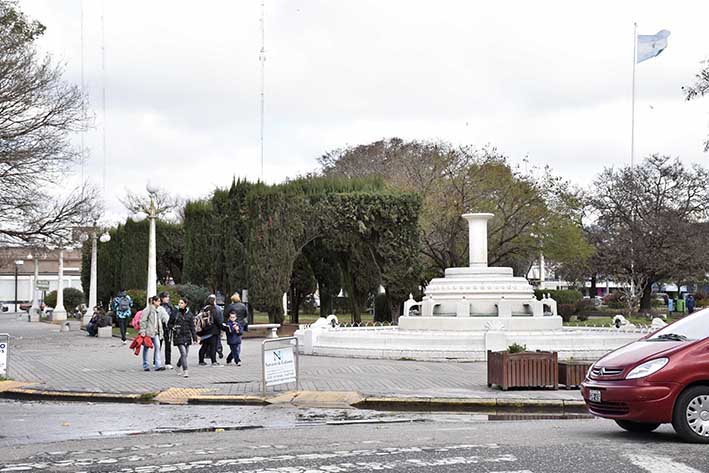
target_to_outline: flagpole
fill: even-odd
[[[634,179],[634,138],[635,116],[636,73],[637,55],[637,22],[634,23],[633,44],[633,61],[632,84],[632,93],[631,106],[632,110],[631,115],[631,142],[630,163],[631,179]],[[631,295],[634,304],[635,295],[634,266],[634,252],[633,235],[635,218],[634,205],[631,208],[631,218],[633,222],[633,227],[630,232],[631,248],[631,276],[630,280],[631,290]]]
[[[632,81],[632,100],[631,125],[631,142],[630,159],[631,171],[634,167],[634,136],[635,114],[635,106],[636,84],[636,75],[637,53],[637,23],[634,23],[633,44],[633,58]]]

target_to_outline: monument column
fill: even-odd
[[[488,267],[487,229],[487,223],[494,215],[491,213],[466,213],[461,216],[468,221],[469,229],[469,267],[479,267],[484,268]]]

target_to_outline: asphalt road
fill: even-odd
[[[585,418],[565,419],[518,419],[490,420],[484,416],[463,414],[393,413],[351,410],[313,410],[278,407],[155,406],[2,402],[0,406],[0,472],[13,471],[157,472],[182,471],[289,473],[395,471],[400,472],[561,472],[588,473],[625,472],[680,473],[709,472],[709,446],[682,443],[667,425],[654,434],[637,436],[625,433],[609,421]]]

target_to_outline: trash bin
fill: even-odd
[[[676,307],[676,311],[681,313],[685,313],[685,300],[681,298],[677,300]]]

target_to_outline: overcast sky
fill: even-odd
[[[502,1],[498,2],[358,0],[354,1],[266,0],[265,181],[272,183],[317,169],[316,157],[331,149],[396,136],[406,139],[443,139],[455,144],[494,145],[518,164],[526,155],[532,165],[550,165],[557,174],[585,187],[604,166],[629,164],[634,21],[640,34],[654,34],[663,28],[672,31],[666,52],[637,66],[636,157],[656,152],[680,157],[683,161],[708,164],[702,143],[709,129],[709,99],[687,103],[680,88],[691,83],[709,52],[709,3],[691,1]],[[117,200],[127,189],[142,190],[149,178],[175,193],[189,197],[205,196],[212,188],[228,186],[233,175],[255,179],[259,178],[260,1],[84,0],[84,57],[85,81],[95,121],[85,140],[91,152],[86,174],[102,187],[104,124],[106,132],[107,205],[114,217],[123,211]],[[48,27],[40,46],[66,65],[66,79],[80,83],[80,0],[20,0],[21,9]],[[102,113],[101,30],[102,7],[105,14],[105,60],[106,120]]]

